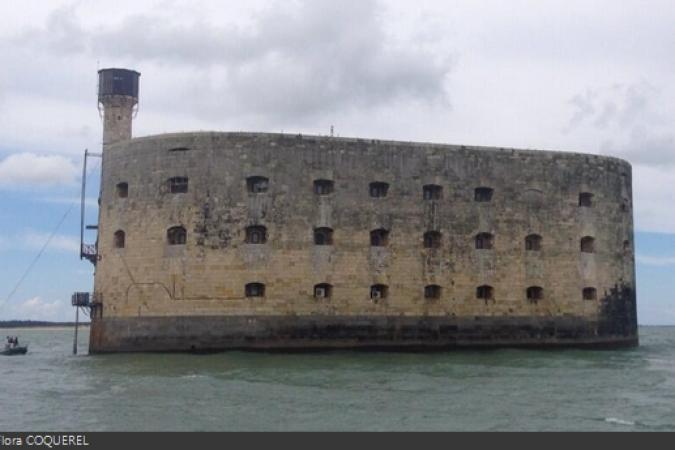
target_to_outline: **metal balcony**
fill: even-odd
[[[92,263],[92,264],[96,265],[98,261],[97,245],[93,244],[93,245],[83,243],[81,247],[81,252],[80,256],[82,259],[86,259]]]

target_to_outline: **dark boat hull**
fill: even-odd
[[[16,355],[23,355],[27,353],[28,346],[23,346],[25,347],[17,347],[13,348],[5,349],[0,353],[3,355],[9,356]]]

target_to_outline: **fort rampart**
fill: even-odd
[[[131,139],[108,146],[104,149],[95,294],[100,303],[94,310],[90,351],[206,351],[232,349],[286,349],[347,348],[429,349],[477,346],[624,346],[637,344],[631,166],[616,158],[572,153],[473,147],[311,136],[249,133],[190,133]]]

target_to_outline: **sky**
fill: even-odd
[[[634,181],[639,323],[675,325],[675,53],[675,3],[671,0],[563,0],[416,0],[251,0],[247,1],[119,0],[114,2],[59,0],[1,1],[0,7],[0,160],[0,319],[72,320],[71,292],[92,290],[92,267],[79,259],[79,196],[83,150],[100,151],[102,128],[96,102],[98,68],[123,67],[141,71],[140,109],[134,124],[134,136],[197,130],[282,132],[326,135],[332,125],[339,136],[583,152],[621,157],[633,163]],[[87,223],[96,223],[97,171],[94,165],[88,182]],[[13,288],[32,264],[32,269],[15,292]]]

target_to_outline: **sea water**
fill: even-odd
[[[569,431],[675,431],[675,327],[642,327],[640,348],[610,351],[557,350],[543,351],[520,350],[454,351],[443,353],[375,353],[341,352],[305,354],[272,354],[235,352],[211,355],[154,354],[87,356],[87,329],[80,329],[79,355],[72,355],[72,329],[37,329],[1,330],[6,335],[19,335],[21,343],[30,343],[27,356],[0,356],[0,431],[233,431],[284,430],[467,431],[558,430]]]

